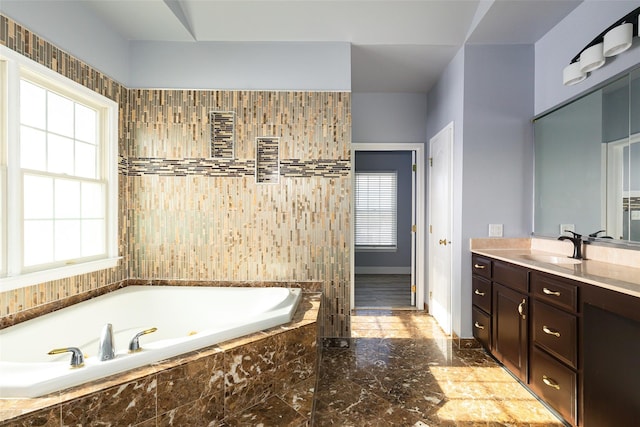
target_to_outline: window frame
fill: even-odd
[[[357,252],[397,252],[398,245],[397,232],[398,204],[397,205],[398,189],[398,170],[359,170],[355,171],[354,196],[354,250]],[[357,210],[357,197],[358,175],[393,175],[395,185],[393,189],[394,195],[394,217],[393,238],[394,244],[390,245],[376,245],[372,244],[362,245],[357,245],[357,219],[358,215]]]
[[[16,289],[45,282],[93,272],[117,266],[119,261],[118,250],[118,193],[119,189],[117,168],[118,160],[118,107],[117,103],[84,86],[77,83],[7,48],[3,48],[0,52],[0,81],[4,95],[0,100],[0,122],[5,130],[0,136],[0,185],[5,185],[0,200],[0,227],[1,239],[0,291]],[[105,238],[106,254],[96,259],[80,259],[77,263],[32,271],[23,266],[23,220],[22,177],[24,172],[21,168],[20,157],[20,112],[19,94],[20,81],[22,78],[43,86],[47,89],[70,98],[77,102],[90,104],[99,110],[100,119],[100,166],[102,173],[99,179],[106,181],[105,198]]]

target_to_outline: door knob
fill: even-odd
[[[445,245],[446,247],[447,243],[447,240],[445,239],[441,239],[440,241],[439,239],[439,244],[441,245]]]

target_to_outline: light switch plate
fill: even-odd
[[[563,235],[571,236],[571,233],[565,232],[568,231],[566,230],[575,232],[575,224],[560,224],[560,234]]]
[[[503,224],[489,224],[489,234],[488,232],[489,237],[503,237]]]

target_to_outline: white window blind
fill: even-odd
[[[355,199],[355,246],[361,249],[371,248],[376,249],[395,249],[397,244],[397,172],[356,172]]]

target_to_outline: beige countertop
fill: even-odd
[[[531,259],[537,256],[567,258],[567,250],[561,252],[540,250],[541,245],[533,243],[528,245],[523,241],[531,239],[521,239],[515,244],[507,241],[502,249],[499,241],[493,241],[491,245],[483,244],[487,239],[472,239],[471,246],[472,253],[490,257],[528,268],[575,280],[615,291],[640,298],[640,263],[637,267],[590,259],[583,260],[578,264],[567,264],[563,263],[557,264]]]

